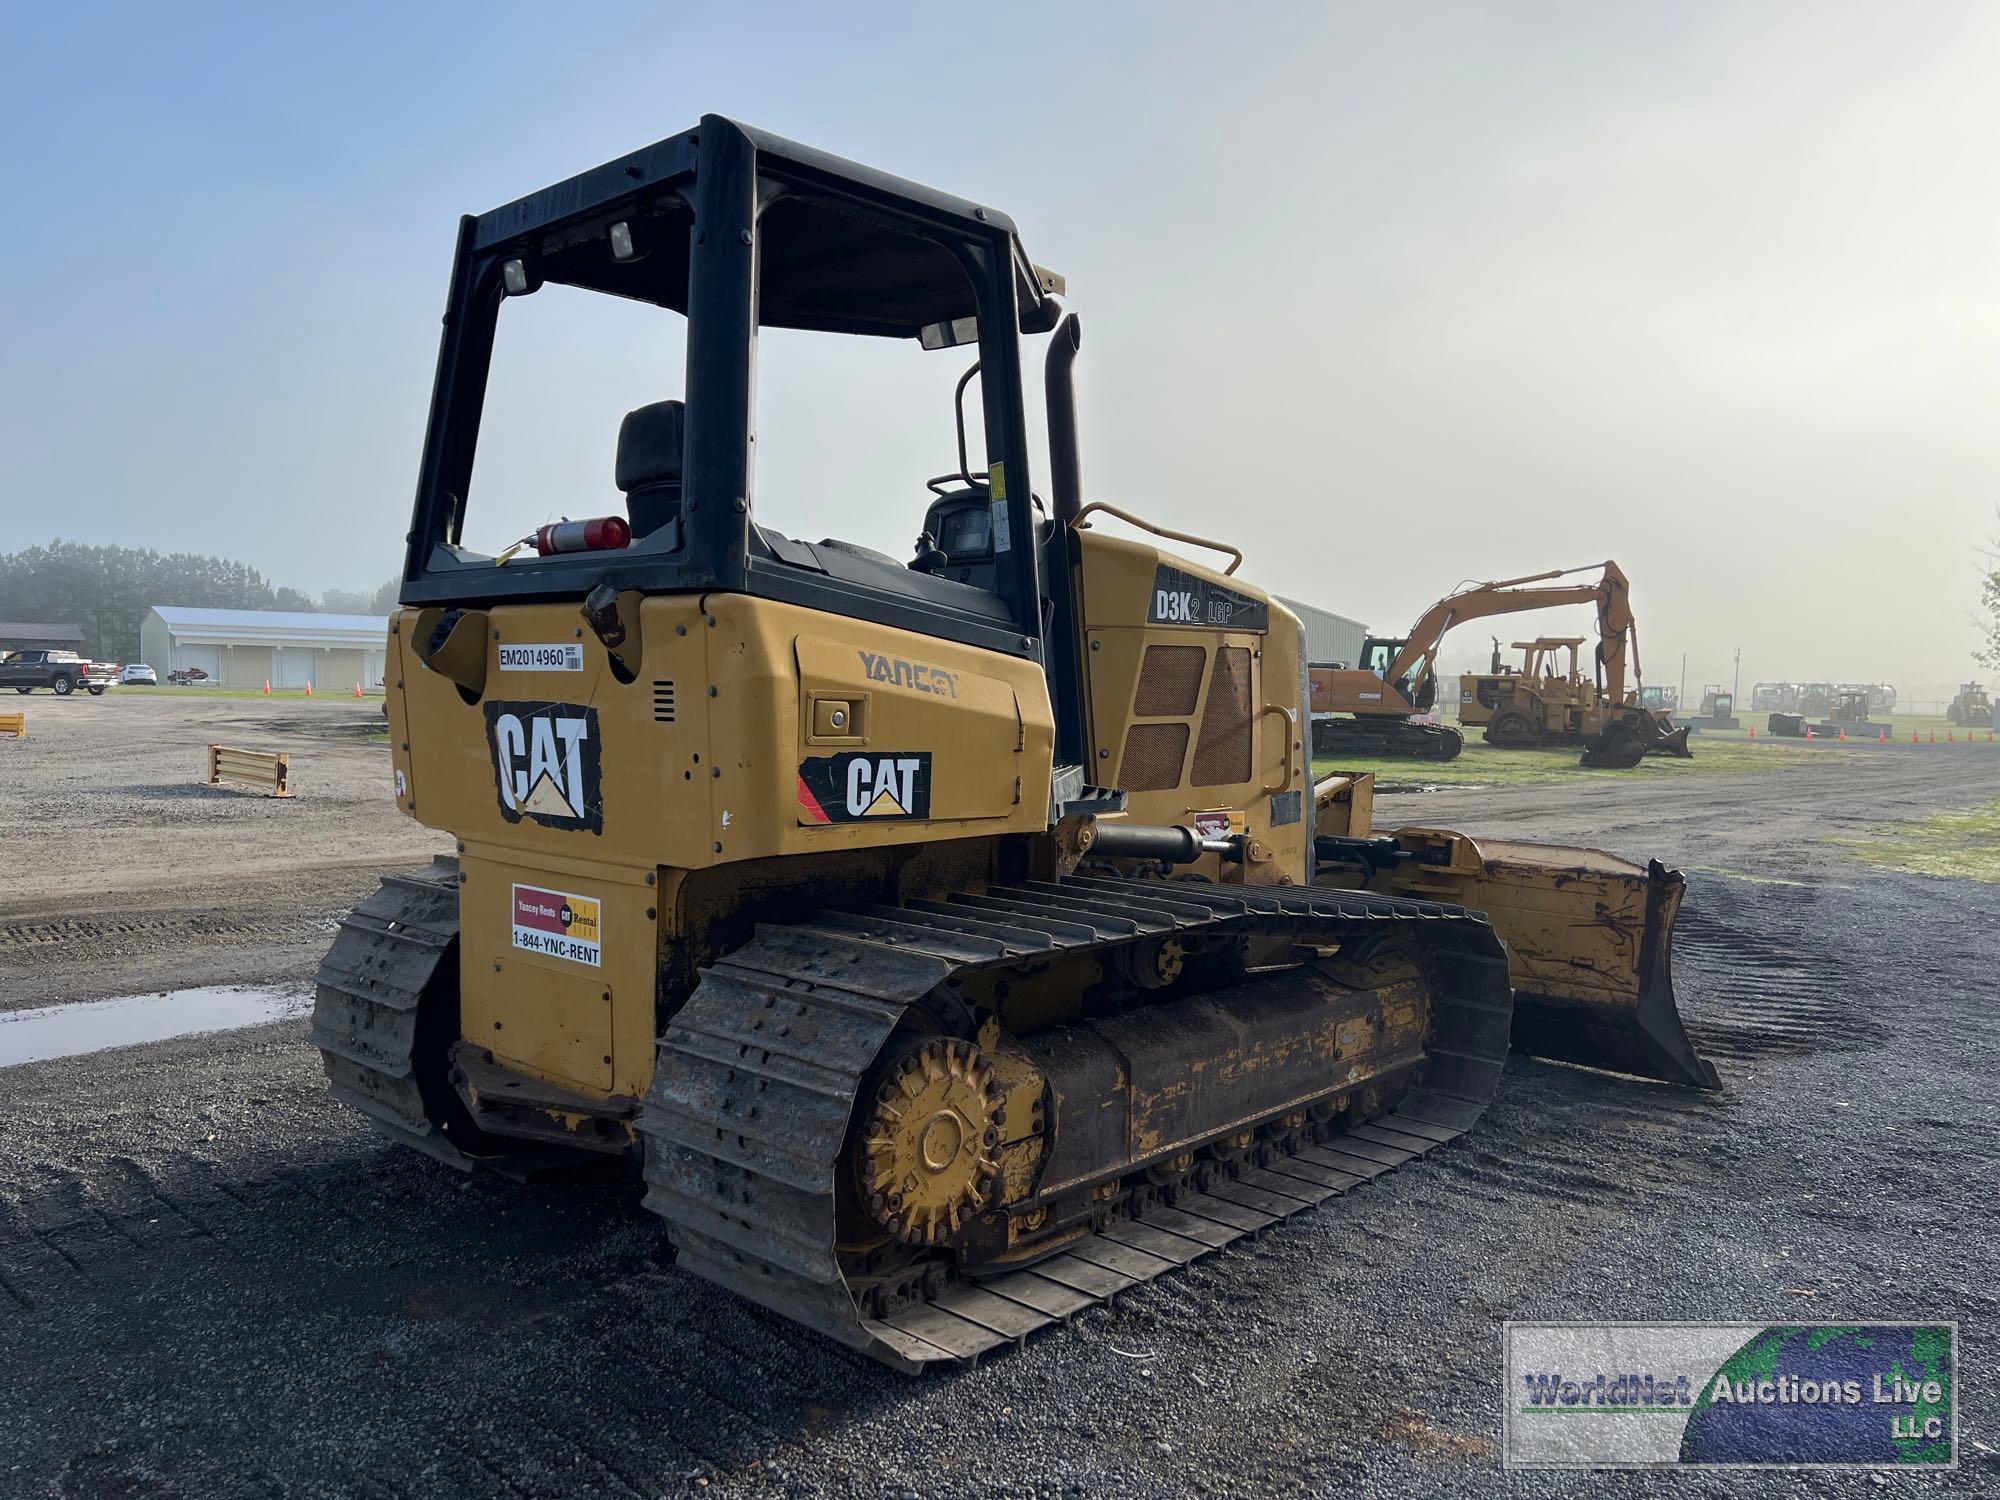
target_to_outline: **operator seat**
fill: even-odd
[[[685,431],[685,404],[678,400],[666,400],[637,408],[624,416],[619,433],[615,469],[615,485],[626,494],[628,513],[635,539],[642,538],[679,519],[681,509]]]

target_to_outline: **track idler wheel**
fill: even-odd
[[[864,1125],[861,1176],[865,1200],[875,1221],[896,1240],[913,1245],[940,1245],[949,1242],[967,1216],[991,1203],[997,1190],[1002,1094],[991,1065],[973,1044],[950,1038],[931,1038],[903,1055],[879,1086]]]

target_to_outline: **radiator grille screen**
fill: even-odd
[[[1222,647],[1216,652],[1190,781],[1193,786],[1219,786],[1245,783],[1250,779],[1252,757],[1251,652],[1246,647]]]
[[[1152,645],[1147,648],[1134,702],[1134,714],[1139,717],[1191,718],[1196,709],[1206,657],[1206,648],[1201,646]]]
[[[654,680],[653,685],[653,716],[656,722],[667,723],[675,722],[676,710],[675,682],[667,680]]]
[[[1129,792],[1171,789],[1179,785],[1189,740],[1189,725],[1182,722],[1139,724],[1128,730],[1118,785]]]

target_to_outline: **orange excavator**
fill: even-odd
[[[1607,683],[1608,722],[1624,722],[1625,663],[1629,653],[1635,690],[1631,712],[1645,715],[1649,724],[1618,731],[1649,743],[1667,732],[1651,722],[1666,717],[1637,708],[1638,655],[1628,579],[1614,561],[1477,584],[1440,599],[1421,616],[1404,638],[1366,638],[1361,661],[1352,667],[1314,665],[1309,670],[1314,753],[1425,757],[1448,762],[1458,754],[1464,741],[1459,729],[1420,720],[1436,703],[1436,655],[1449,629],[1474,619],[1586,603],[1596,608],[1599,640],[1596,651],[1599,678]],[[1592,570],[1600,574],[1594,582],[1553,583]]]

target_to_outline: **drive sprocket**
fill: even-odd
[[[946,1242],[967,1214],[989,1203],[997,1181],[1002,1096],[992,1068],[974,1045],[958,1039],[933,1037],[902,1056],[879,1087],[864,1127],[861,1175],[867,1203],[877,1222],[893,1237],[908,1244],[935,1245]]]

